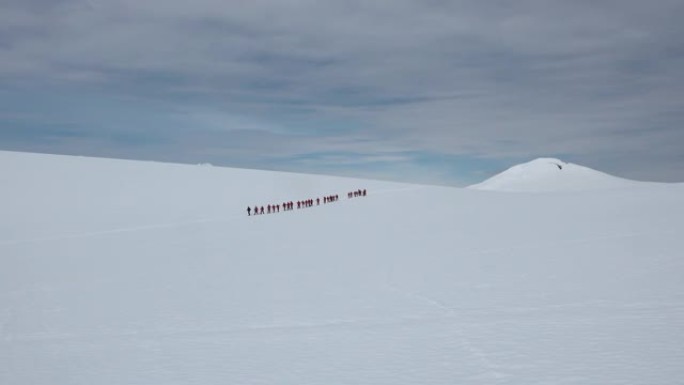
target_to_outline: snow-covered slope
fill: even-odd
[[[684,251],[684,189],[682,185],[647,185],[637,188],[591,191],[580,194],[494,194],[468,189],[406,185],[362,180],[209,167],[0,152],[0,384],[657,384],[684,383]],[[249,218],[245,206],[319,197],[339,193],[340,202]],[[347,199],[345,192],[366,187],[368,197]]]
[[[568,191],[579,191],[626,188],[646,184],[642,182],[637,182],[616,177],[593,169],[552,158],[539,158],[532,161],[512,167],[501,173],[496,175],[481,183],[468,187],[472,189],[500,191],[531,192]]]

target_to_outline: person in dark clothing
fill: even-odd
[[[264,214],[264,208],[262,205],[260,209],[260,214]]]
[[[248,216],[252,215],[251,214],[251,207],[248,206],[247,208]]]

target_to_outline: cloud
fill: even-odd
[[[11,1],[0,6],[0,82],[8,95],[20,91],[25,105],[42,98],[47,102],[30,109],[17,105],[0,109],[2,115],[25,113],[29,110],[65,122],[106,148],[107,138],[146,136],[159,138],[156,150],[143,154],[132,145],[113,141],[106,151],[123,156],[150,156],[181,161],[206,154],[212,163],[271,168],[276,160],[303,167],[301,159],[329,151],[327,171],[359,174],[374,167],[377,174],[396,175],[409,164],[425,171],[415,158],[404,159],[406,153],[421,153],[434,158],[487,159],[508,163],[551,154],[625,176],[643,178],[649,170],[661,180],[684,180],[681,154],[684,83],[683,6],[680,1],[663,0],[652,3],[633,1],[568,2],[527,0],[515,2],[381,0],[371,1],[256,0],[251,2],[94,0]],[[49,109],[58,94],[68,94],[73,103],[70,114]],[[75,95],[94,100],[95,112],[79,112]],[[359,162],[337,158],[333,154],[358,154]],[[15,129],[10,120],[0,117],[4,130]],[[389,158],[381,170],[373,156]],[[625,160],[638,157],[642,166]],[[29,138],[20,145],[31,149]]]

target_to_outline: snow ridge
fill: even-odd
[[[494,176],[481,183],[469,186],[470,189],[496,191],[521,192],[583,191],[625,188],[648,183],[628,180],[617,177],[586,167],[567,162],[554,158],[539,158],[528,162],[514,166],[501,173]]]

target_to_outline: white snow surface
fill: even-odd
[[[393,384],[684,384],[684,185],[628,183],[620,188],[540,194],[514,194],[263,171],[61,156],[0,152],[0,384]],[[338,193],[340,202],[249,218],[245,207]],[[366,187],[368,197],[347,199],[345,192]]]
[[[517,192],[544,192],[567,191],[582,191],[626,188],[641,184],[650,184],[646,182],[640,182],[624,179],[582,166],[566,162],[553,158],[539,158],[527,163],[516,165],[501,173],[496,175],[481,183],[469,186],[470,189]]]

